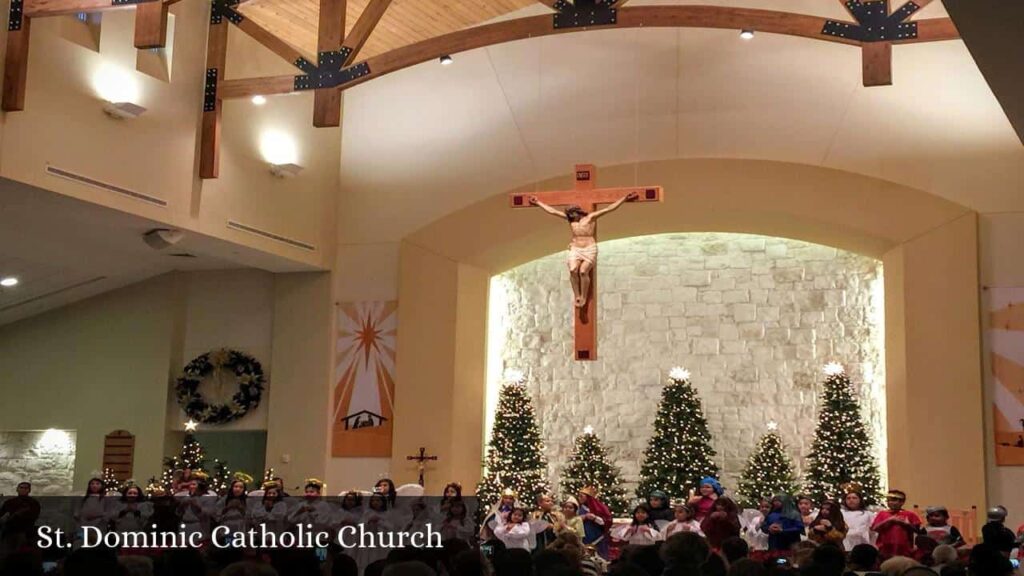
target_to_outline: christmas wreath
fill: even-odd
[[[177,400],[189,417],[202,423],[211,424],[222,424],[241,418],[251,409],[259,405],[265,382],[263,370],[259,362],[254,358],[244,353],[232,350],[223,349],[200,355],[186,365],[182,376],[177,379],[175,389]],[[219,369],[233,374],[238,387],[229,403],[213,404],[207,402],[199,392],[199,388],[203,381],[215,374]]]

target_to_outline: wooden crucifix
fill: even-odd
[[[530,193],[521,192],[509,194],[512,208],[540,207],[551,214],[567,220],[572,230],[572,240],[569,247],[569,267],[571,284],[573,288],[575,351],[576,360],[589,361],[597,359],[597,335],[596,274],[597,250],[596,219],[617,208],[624,202],[660,202],[664,192],[660,186],[611,188],[596,189],[596,166],[588,164],[580,164],[575,166],[575,185],[573,190]],[[564,211],[555,210],[551,206],[566,206]],[[610,204],[607,208],[598,210],[598,204]]]
[[[407,456],[407,461],[416,461],[417,463],[419,473],[418,482],[420,486],[424,486],[424,475],[427,461],[434,461],[438,460],[438,456],[426,456],[426,447],[420,447],[418,455]]]

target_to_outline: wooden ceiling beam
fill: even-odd
[[[344,66],[354,62],[360,51],[384,14],[392,0],[370,0],[354,25],[351,31],[345,39],[343,45],[351,51],[345,60]]]
[[[166,46],[169,5],[164,2],[149,2],[138,4],[136,9],[134,37],[134,46],[139,49],[161,48]]]
[[[308,59],[307,55],[295,48],[272,33],[253,20],[248,18],[244,18],[235,25],[235,26],[262,45],[294,66],[300,58]]]
[[[345,33],[346,9],[347,0],[320,0],[320,7],[318,29],[318,49],[320,53],[341,50]],[[314,109],[313,122],[315,127],[336,127],[341,125],[341,92],[339,88],[317,89],[314,94]]]
[[[226,59],[228,23],[225,18],[218,23],[211,23],[209,28],[207,50],[207,78],[201,126],[200,147],[200,178],[210,179],[219,177],[219,158],[221,134],[222,96],[219,85],[223,82]]]
[[[750,29],[760,32],[788,35],[861,47],[860,41],[821,33],[827,20],[820,17],[769,10],[697,5],[673,5],[669,6],[639,6],[620,9],[616,25],[587,28],[553,28],[550,15],[532,16],[484,25],[454,32],[419,42],[372,57],[365,61],[370,72],[342,86],[348,88],[390,73],[443,56],[520,39],[594,29],[656,27],[706,28],[739,30]],[[279,94],[293,91],[294,76],[277,76],[230,81],[224,85],[223,98],[247,97],[256,94]],[[959,34],[949,18],[918,20],[918,37],[895,40],[892,44],[905,44],[959,39]]]
[[[132,9],[148,3],[162,4],[162,0],[138,0],[133,4],[114,4],[109,0],[24,0],[24,12],[27,17],[40,17],[75,14],[82,12],[92,12],[123,9]]]
[[[19,111],[24,110],[26,88],[31,19],[26,16],[22,16],[18,28],[9,30],[7,34],[2,96],[2,111]]]
[[[557,0],[537,0],[539,4],[540,3],[552,9],[557,11],[557,8],[555,8],[555,4],[559,1]]]

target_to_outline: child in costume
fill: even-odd
[[[656,523],[660,521],[667,523],[673,520],[674,516],[674,512],[669,502],[669,499],[666,493],[660,490],[652,490],[648,496],[647,503],[650,518]]]
[[[939,545],[945,544],[953,546],[954,548],[963,546],[966,544],[960,532],[956,527],[949,524],[949,513],[946,507],[942,506],[934,506],[926,509],[926,524],[923,528],[923,533],[934,541]]]
[[[268,533],[281,534],[287,531],[288,506],[283,498],[279,484],[274,481],[267,481],[262,486],[263,495],[260,502],[250,511],[249,520],[250,527],[264,526]]]
[[[655,544],[660,538],[660,533],[651,516],[649,507],[645,504],[640,504],[633,510],[633,520],[631,524],[614,526],[610,534],[616,540],[625,542],[631,545],[638,545],[643,546]]]
[[[728,538],[739,536],[741,528],[738,516],[739,512],[737,504],[729,497],[719,497],[714,500],[713,507],[710,512],[701,523],[701,529],[705,535],[711,548],[715,550],[720,548],[722,542]]]
[[[851,551],[855,546],[863,544],[874,545],[875,535],[871,530],[871,526],[874,520],[875,513],[865,509],[860,485],[855,483],[848,483],[843,485],[844,495],[843,501],[844,507],[842,511],[844,521],[848,530],[842,546],[847,551]]]
[[[804,494],[796,496],[796,504],[801,516],[803,522],[806,528],[817,518],[817,512],[814,508],[815,503],[811,497]]]
[[[674,534],[682,532],[693,532],[703,537],[704,535],[700,527],[700,523],[695,520],[693,510],[689,505],[682,503],[677,503],[674,507],[674,518],[661,532],[662,539],[666,540]]]
[[[809,539],[819,544],[830,544],[842,549],[848,530],[838,503],[832,500],[826,500],[821,506],[817,516],[808,529],[807,533]]]
[[[452,500],[448,505],[445,517],[441,524],[440,532],[443,540],[457,539],[462,540],[468,543],[473,543],[475,539],[475,526],[471,519],[469,518],[465,503],[461,498],[457,500]]]
[[[247,496],[245,481],[237,478],[231,482],[227,494],[218,500],[214,517],[220,525],[229,527],[232,532],[240,532],[246,530],[248,523]]]
[[[921,524],[919,517],[912,512],[903,510],[903,506],[906,500],[906,494],[899,490],[890,490],[886,499],[888,509],[878,512],[872,524],[871,529],[878,534],[877,541],[877,547],[882,558],[890,558],[896,556],[911,556],[913,551],[914,537],[919,531]]]
[[[701,479],[699,487],[699,496],[691,496],[688,503],[693,508],[695,517],[698,522],[702,522],[710,513],[716,499],[722,496],[724,492],[723,488],[716,478],[710,477],[705,477]]]
[[[787,494],[780,494],[773,497],[771,510],[762,523],[761,530],[768,535],[768,549],[775,551],[787,551],[796,543],[800,541],[805,532],[805,526],[802,519],[802,515],[793,497]]]
[[[514,490],[507,488],[502,491],[498,501],[493,505],[481,524],[480,533],[480,539],[484,541],[491,539],[493,536],[493,531],[499,523],[508,519],[508,517],[515,508],[518,495]]]
[[[521,508],[516,508],[511,512],[506,521],[500,514],[497,518],[501,519],[494,529],[494,535],[505,544],[507,550],[517,548],[529,551],[533,550],[535,542],[534,531],[529,522],[527,512]]]
[[[556,527],[561,525],[565,521],[560,511],[556,509],[554,500],[549,494],[543,494],[537,497],[537,509],[531,515],[531,520],[543,522],[547,524],[547,528],[537,534],[536,551],[545,548],[556,539]]]
[[[111,506],[109,522],[112,529],[118,532],[136,531],[149,529],[147,522],[152,513],[152,505],[145,501],[141,488],[129,480],[123,487],[122,497]]]
[[[581,540],[585,534],[582,518],[577,515],[580,507],[576,497],[569,496],[562,505],[562,513],[564,520],[561,526],[556,526],[556,532],[571,532],[577,535]]]
[[[583,541],[585,545],[595,547],[599,556],[604,559],[608,559],[609,549],[608,533],[612,524],[612,518],[610,510],[597,496],[597,490],[593,485],[581,488],[578,496],[580,504],[580,514],[583,520],[584,530],[584,537]]]

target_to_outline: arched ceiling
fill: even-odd
[[[1024,210],[1024,150],[962,41],[952,41],[894,47],[894,86],[866,88],[861,85],[861,52],[849,46],[764,34],[743,42],[735,31],[691,29],[598,30],[519,41],[459,54],[451,67],[428,62],[347,90],[343,126],[341,235],[343,242],[395,241],[445,215],[495,194],[568,172],[577,161],[608,165],[677,158],[728,158],[772,160],[832,168],[862,174],[920,189],[981,212]],[[773,9],[844,19],[848,17],[840,3],[830,0],[778,0]],[[704,4],[764,7],[759,1],[718,0]],[[921,12],[923,18],[946,15],[937,1]],[[548,9],[538,4],[503,17],[542,13]],[[638,0],[630,5],[698,3]]]

